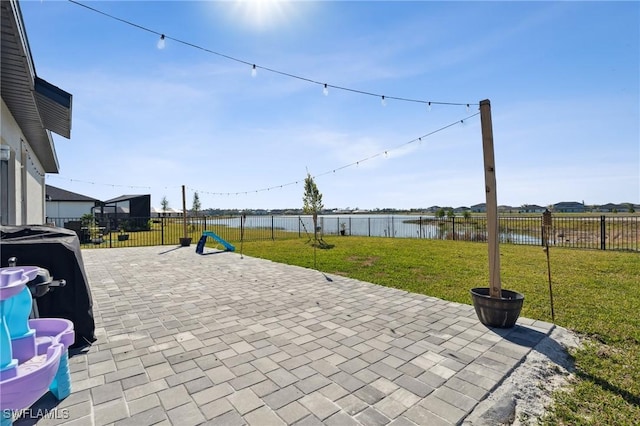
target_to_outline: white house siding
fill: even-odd
[[[23,170],[26,183],[22,197],[25,201],[25,210],[26,216],[22,224],[45,224],[45,207],[44,203],[45,195],[44,172],[42,167],[34,154],[29,154],[28,148]]]
[[[10,146],[11,154],[8,164],[8,179],[6,183],[8,191],[8,218],[4,223],[14,225],[37,224],[44,224],[44,193],[45,189],[44,170],[14,118],[3,100],[2,102],[1,119],[1,144]]]
[[[46,201],[46,217],[49,219],[55,218],[72,219],[80,218],[85,214],[91,213],[91,210],[95,203],[90,201],[85,202],[81,201],[76,201],[72,202],[66,201]]]

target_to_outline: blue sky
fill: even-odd
[[[204,208],[301,208],[306,170],[316,178],[326,208],[400,208],[471,205],[485,201],[480,120],[476,114],[480,99],[491,100],[495,151],[498,204],[514,205],[582,201],[588,204],[640,202],[640,2],[374,2],[312,1],[282,2],[258,1],[192,2],[151,1],[88,2],[84,4],[153,31],[133,27],[67,1],[21,1],[26,28],[38,75],[73,94],[72,139],[54,136],[61,173],[46,176],[49,184],[103,200],[126,194],[150,194],[155,207],[165,195],[173,208],[182,208],[181,185],[187,186],[187,208],[197,190]],[[423,103],[386,99],[337,89],[333,85],[380,95],[434,102],[430,109]],[[326,96],[322,86],[268,71],[265,67],[330,85]],[[166,34],[165,49],[158,49],[156,32]],[[422,139],[418,138],[453,123],[459,123]],[[205,50],[224,54],[249,64],[231,60]],[[249,63],[259,67],[254,78]],[[435,102],[462,103],[444,106]]]

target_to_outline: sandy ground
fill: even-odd
[[[542,340],[529,354],[525,359],[488,397],[480,403],[464,422],[464,426],[529,425],[535,425],[545,412],[546,407],[551,403],[551,395],[554,390],[567,385],[573,371],[573,363],[567,352],[568,348],[575,348],[580,346],[580,340],[576,334],[566,329],[556,326],[550,335]]]

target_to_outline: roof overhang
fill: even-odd
[[[36,74],[19,5],[16,0],[0,1],[1,31],[0,49],[1,53],[1,96],[32,148],[47,173],[58,173],[59,167],[51,131],[70,139],[72,106],[72,95],[40,78]]]

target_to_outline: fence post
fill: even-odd
[[[456,240],[455,223],[455,216],[452,216],[452,237],[454,241]]]
[[[370,238],[371,234],[371,227],[370,225],[371,219],[369,216],[368,221],[368,235]]]
[[[274,233],[274,215],[272,215],[271,220],[271,236],[272,240],[275,240]]]
[[[164,217],[161,217],[161,245],[164,245]]]
[[[419,220],[419,232],[418,237],[419,239],[422,238],[422,218],[420,215]]]
[[[352,218],[353,217],[349,216],[349,235],[352,235]]]
[[[541,240],[542,246],[548,248],[550,236],[552,232],[553,224],[552,216],[551,212],[546,208],[542,215],[542,236]]]
[[[602,250],[606,250],[606,224],[605,215],[601,215],[600,226],[601,249]]]

